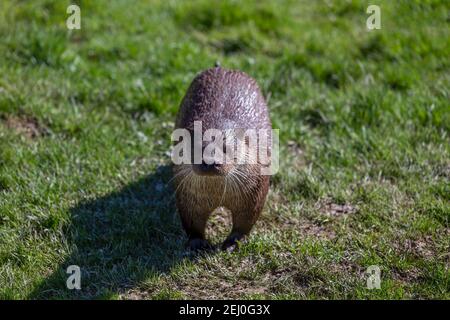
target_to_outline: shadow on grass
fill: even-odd
[[[173,187],[167,184],[171,178],[171,166],[161,166],[152,174],[115,192],[100,198],[80,204],[71,209],[71,221],[69,229],[65,231],[72,254],[59,265],[56,270],[31,293],[30,299],[66,299],[109,298],[125,292],[145,279],[168,271],[184,258],[186,240],[176,211]],[[67,290],[66,281],[69,276],[66,272],[68,265],[78,265],[81,270],[81,290]]]

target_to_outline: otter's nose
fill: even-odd
[[[208,161],[202,160],[201,166],[200,164],[202,170],[207,171],[212,171],[218,168],[220,165],[216,163],[213,161]]]

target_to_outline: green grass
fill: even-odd
[[[118,299],[250,298],[291,299],[449,299],[450,129],[449,69],[450,42],[448,1],[276,1],[231,1],[212,3],[208,1],[74,1],[81,5],[82,30],[68,31],[65,24],[68,1],[0,1],[0,299],[46,298],[55,299],[87,298]],[[267,205],[248,242],[237,252],[191,257],[184,250],[185,239],[173,202],[168,153],[174,117],[181,99],[194,75],[218,61],[225,67],[241,69],[256,78],[268,99],[274,127],[280,128],[281,170],[272,180]],[[368,32],[366,26],[368,3],[381,5],[382,29]],[[66,268],[73,263],[82,269],[81,291],[66,289]],[[367,290],[365,270],[371,265],[381,266],[381,290]],[[226,234],[228,217],[218,216],[212,222],[211,237],[217,244]]]

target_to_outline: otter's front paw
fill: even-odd
[[[188,241],[188,248],[192,251],[208,251],[213,249],[212,245],[206,240],[205,239],[197,238],[193,238]]]

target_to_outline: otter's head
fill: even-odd
[[[257,143],[258,139],[256,131],[254,131],[253,139],[249,138],[247,129],[232,129],[228,128],[219,130],[213,129],[206,130],[203,135],[205,140],[194,142],[192,149],[193,158],[192,167],[194,173],[200,176],[225,176],[248,165],[257,165],[258,157],[258,147]]]
[[[221,138],[218,133],[214,138],[209,137],[207,132],[203,131],[202,139],[195,141],[194,134],[190,129],[190,141],[194,141],[190,146],[190,155],[185,158],[190,160],[190,161],[174,166],[175,180],[178,185],[183,185],[183,188],[189,185],[205,184],[205,185],[221,183],[227,184],[232,187],[234,184],[236,189],[246,189],[249,182],[261,174],[261,165],[259,162],[258,154],[260,150],[258,143],[260,136],[256,132],[253,136],[248,134],[249,129],[226,129],[221,131]]]
[[[208,146],[203,145],[201,149],[202,153],[201,162],[176,165],[174,167],[174,175],[173,179],[175,183],[175,193],[182,192],[185,190],[196,190],[200,192],[206,192],[217,195],[220,199],[219,206],[221,205],[225,194],[235,194],[239,197],[244,197],[251,196],[251,185],[254,185],[261,173],[261,165],[258,163],[250,163],[247,161],[251,155],[248,148],[242,149],[236,148],[231,156],[229,151],[226,147],[221,151],[226,162],[218,161],[216,154],[212,155],[208,155]],[[234,161],[230,161],[234,157]]]

